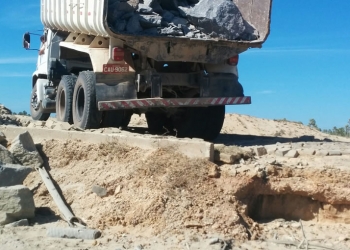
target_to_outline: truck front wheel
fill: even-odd
[[[31,93],[30,110],[31,116],[33,120],[45,121],[50,117],[50,113],[44,113],[44,110],[40,101],[38,101],[37,90],[36,83],[33,88]]]
[[[77,77],[68,75],[63,75],[57,90],[56,105],[56,117],[58,121],[67,122],[71,124],[73,124],[72,108],[73,98],[74,85],[75,85],[76,78]]]
[[[95,76],[93,72],[85,71],[80,73],[74,88],[73,99],[73,105],[72,109],[73,119],[74,125],[83,129],[91,129],[100,127],[101,119],[101,112],[97,110],[96,96],[95,81]]]

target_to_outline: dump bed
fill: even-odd
[[[207,0],[194,1],[185,0],[187,7],[180,6],[177,0],[166,0],[162,6],[162,0],[159,12],[153,4],[148,6],[144,3],[156,1],[146,1],[130,0],[125,3],[129,5],[124,7],[125,2],[118,0],[41,0],[41,20],[45,27],[52,29],[76,33],[82,33],[95,36],[112,37],[122,40],[125,45],[139,51],[156,60],[215,62],[222,60],[223,55],[242,52],[251,47],[260,47],[269,35],[270,26],[271,0],[237,0],[229,1],[220,0],[221,8],[217,8],[217,1]],[[235,25],[240,29],[245,29],[245,35],[240,34],[234,30],[229,29]],[[211,21],[209,16],[221,16],[220,20]],[[168,9],[169,3],[176,5],[175,9]],[[215,4],[208,7],[208,13],[202,9],[211,4]],[[237,19],[235,23],[230,21],[230,17]],[[206,26],[198,27],[204,22],[208,22]],[[231,13],[220,13],[229,9]],[[251,34],[246,33],[250,28]],[[210,11],[214,8],[216,12]],[[188,5],[194,2],[198,3]]]

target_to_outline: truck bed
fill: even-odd
[[[140,52],[158,61],[184,61],[214,63],[218,63],[224,56],[238,54],[250,48],[258,48],[262,46],[269,34],[271,6],[272,0],[232,0],[239,10],[243,18],[257,31],[258,35],[257,39],[253,40],[231,40],[218,37],[212,38],[207,36],[205,39],[181,36],[159,36],[144,34],[130,34],[123,32],[117,32],[115,28],[108,22],[109,4],[109,0],[41,0],[41,20],[45,27],[55,30],[59,30],[74,33],[113,38],[122,40],[125,46]]]

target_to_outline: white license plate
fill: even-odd
[[[127,65],[124,66],[112,64],[107,64],[103,65],[103,73],[111,74],[128,73],[129,71],[129,66]]]

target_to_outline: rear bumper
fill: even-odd
[[[251,97],[247,96],[245,97],[226,97],[204,98],[166,98],[168,99],[158,98],[135,99],[127,100],[103,101],[98,101],[98,110],[103,111],[113,110],[132,109],[162,108],[190,107],[205,107],[209,106],[230,105],[251,104]]]

